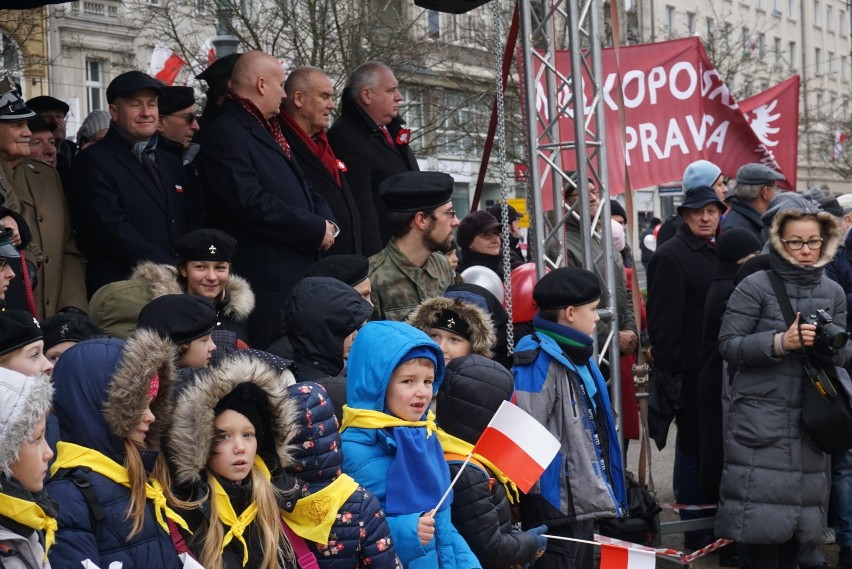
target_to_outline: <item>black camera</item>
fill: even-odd
[[[844,347],[849,337],[849,335],[844,328],[834,323],[832,317],[823,309],[818,309],[815,313],[803,318],[804,322],[816,326],[816,336],[814,345],[814,349],[818,354],[833,357],[836,351]]]

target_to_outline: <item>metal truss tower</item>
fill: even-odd
[[[547,268],[566,265],[566,222],[572,216],[578,218],[583,240],[582,256],[585,268],[602,265],[610,300],[610,310],[601,312],[601,318],[611,320],[610,333],[603,345],[597,346],[600,359],[610,362],[611,391],[614,409],[619,410],[618,425],[621,429],[621,401],[618,330],[620,317],[615,307],[616,296],[612,239],[610,227],[609,188],[604,121],[603,80],[601,56],[600,0],[519,0],[521,36],[520,55],[522,62],[526,133],[528,142],[528,206],[532,213],[531,243],[534,252],[537,274],[540,279]],[[564,203],[562,191],[566,184],[578,188],[579,199],[572,209]],[[557,50],[570,50],[571,70],[556,69]],[[599,190],[599,206],[593,220],[590,215],[590,182]],[[573,132],[560,132],[559,117],[567,113],[575,118]],[[544,86],[547,112],[537,112],[536,83]],[[541,204],[544,191],[553,194],[554,209],[546,215]],[[562,159],[572,155],[576,161],[575,176],[566,175]],[[601,239],[603,259],[592,258],[591,239]]]

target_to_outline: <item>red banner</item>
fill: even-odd
[[[680,180],[685,167],[697,159],[705,159],[717,164],[725,175],[733,177],[740,166],[750,162],[761,162],[784,173],[794,188],[796,171],[795,152],[790,163],[777,158],[774,147],[763,143],[750,126],[717,70],[713,67],[698,37],[631,46],[620,48],[620,70],[616,69],[614,49],[602,50],[603,83],[601,96],[604,102],[610,187],[613,194],[624,192],[624,169],[628,166],[632,188],[641,188]],[[555,106],[559,111],[559,129],[563,140],[574,138],[573,106],[569,106],[572,86],[560,81],[562,88],[557,92]],[[536,107],[540,138],[549,119],[548,104],[540,58],[535,58]],[[570,52],[559,50],[556,54],[556,68],[562,77],[570,75]],[[574,150],[562,150],[562,167],[567,170],[576,169]],[[626,122],[623,132],[618,117],[618,84],[623,92]],[[587,115],[593,112],[591,85],[584,85],[584,96]],[[797,131],[799,114],[785,112],[783,116]],[[541,159],[542,180],[549,177],[549,164]],[[552,208],[550,191],[544,191],[543,196],[546,209]]]
[[[739,102],[740,109],[763,145],[771,149],[789,183],[788,189],[795,189],[797,177],[798,131],[800,77],[796,75],[767,90]]]

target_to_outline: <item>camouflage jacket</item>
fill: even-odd
[[[433,253],[422,268],[411,264],[398,248],[393,238],[385,248],[369,258],[370,269],[369,274],[372,287],[371,299],[374,305],[373,320],[387,320],[402,321],[425,299],[441,295],[453,282],[453,273],[448,260],[440,253]]]

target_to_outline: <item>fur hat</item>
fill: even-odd
[[[36,425],[50,410],[52,401],[53,389],[50,378],[44,374],[32,378],[8,369],[0,369],[0,470],[9,475],[11,465],[18,457],[21,444],[30,438]]]
[[[775,252],[786,261],[794,265],[799,264],[788,251],[781,239],[781,227],[786,221],[810,217],[816,219],[820,226],[820,231],[823,241],[819,256],[813,266],[818,268],[826,265],[832,260],[842,239],[843,231],[838,218],[829,213],[819,210],[814,206],[803,208],[789,208],[779,211],[774,217],[769,232],[770,243]]]
[[[496,338],[493,325],[490,316],[483,309],[476,305],[457,298],[434,297],[424,301],[408,316],[407,323],[424,332],[428,335],[430,329],[440,323],[442,312],[451,311],[460,317],[465,323],[469,332],[468,338],[471,343],[472,352],[490,358]],[[457,330],[450,330],[457,334]]]
[[[269,437],[276,456],[262,456],[271,471],[280,466],[288,467],[291,463],[290,442],[298,430],[298,416],[295,405],[288,397],[287,387],[295,383],[295,378],[289,370],[277,371],[259,359],[240,354],[224,360],[216,367],[208,369],[196,376],[195,382],[184,390],[178,399],[167,445],[176,483],[185,484],[199,481],[208,462],[213,447],[215,431],[214,424],[217,404],[242,383],[252,383],[265,393],[271,413]]]

